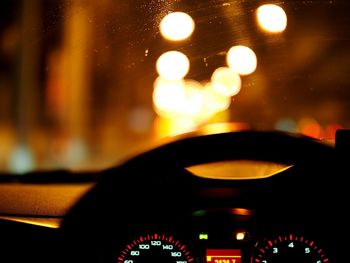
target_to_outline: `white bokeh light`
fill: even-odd
[[[248,75],[252,73],[256,70],[257,64],[257,59],[256,55],[253,50],[248,47],[240,45],[236,46],[234,46],[228,51],[227,56],[227,63],[230,68],[235,71],[241,75]]]
[[[287,25],[287,16],[284,10],[279,6],[272,4],[261,5],[257,10],[257,20],[259,24],[260,27],[264,30],[271,33],[278,33],[282,32],[286,29]]]
[[[163,37],[169,40],[174,41],[179,41],[184,40],[191,36],[195,28],[195,24],[194,21],[191,16],[186,13],[182,12],[174,12],[169,14],[163,18],[160,24],[160,31]]]
[[[235,95],[238,94],[241,88],[241,79],[239,74],[235,71],[230,68],[226,67],[221,67],[217,69],[216,69],[212,75],[211,80],[213,88],[219,93],[224,96],[230,97]]]
[[[190,66],[190,62],[187,56],[184,54],[180,52],[176,51],[168,51],[161,55],[158,59],[156,63],[156,68],[159,75],[163,78],[169,80],[179,80],[185,77],[189,70]]]

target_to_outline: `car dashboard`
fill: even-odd
[[[106,262],[130,263],[137,262],[191,262],[218,263],[313,262],[317,263],[335,261],[337,235],[329,225],[333,225],[331,215],[326,213],[314,215],[315,207],[309,209],[298,205],[290,206],[292,200],[282,200],[282,193],[269,194],[268,198],[260,196],[261,192],[254,198],[262,198],[258,205],[252,204],[240,197],[241,193],[237,193],[231,188],[223,189],[212,188],[199,191],[194,194],[200,197],[202,204],[194,210],[188,210],[185,214],[181,205],[186,207],[185,200],[178,199],[179,204],[173,204],[174,213],[165,216],[156,212],[152,214],[148,220],[143,221],[142,216],[135,216],[135,219],[128,219],[129,223],[124,225],[123,230],[117,229],[114,234],[117,238],[110,237],[113,247],[102,254],[107,255]],[[291,198],[297,203],[309,200],[301,200],[295,195]],[[160,207],[167,204],[159,197]],[[141,202],[147,202],[146,198]],[[297,195],[302,192],[296,191]]]
[[[101,172],[98,182],[80,194],[65,214],[56,218],[62,220],[56,229],[5,220],[0,223],[2,235],[2,262],[19,262],[25,260],[40,262],[106,262],[129,263],[159,262],[186,263],[287,263],[296,262],[311,263],[346,262],[348,219],[346,215],[346,196],[345,185],[339,175],[344,167],[336,156],[335,149],[307,138],[275,133],[266,133],[259,139],[260,133],[243,132],[220,135],[207,135],[175,142],[138,156],[120,166]],[[287,164],[287,168],[269,177],[244,179],[224,178],[207,178],[196,175],[187,168],[192,165],[214,161],[233,160],[252,159],[262,161],[274,161]],[[265,148],[272,137],[276,143]],[[209,150],[204,151],[196,146],[202,145]],[[239,153],[232,151],[232,147],[236,147]]]

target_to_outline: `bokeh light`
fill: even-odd
[[[235,71],[230,68],[226,67],[221,67],[217,69],[216,69],[213,74],[211,78],[212,85],[215,90],[221,95],[229,97],[238,94],[241,89],[241,79],[239,74]]]
[[[10,172],[14,173],[15,174],[23,174],[34,170],[35,168],[35,161],[34,156],[32,150],[28,147],[24,145],[18,145],[14,150],[11,156],[10,157],[9,168]]]
[[[154,108],[158,115],[168,117],[176,116],[180,111],[179,107],[183,102],[185,94],[184,85],[184,80],[167,80],[160,77],[155,80],[154,84],[153,99]]]
[[[298,126],[298,128],[301,133],[305,135],[313,138],[318,139],[322,138],[324,136],[324,132],[322,128],[319,123],[315,119],[311,118],[303,118],[299,121]]]
[[[159,78],[154,82],[153,102],[157,113],[161,116],[169,118],[174,118],[181,117],[192,118],[196,117],[202,108],[203,100],[203,89],[202,85],[198,82],[193,80],[178,80],[172,81]]]
[[[298,129],[297,124],[293,119],[289,118],[283,118],[279,120],[278,120],[275,125],[275,129],[282,131],[289,132],[297,132]]]
[[[158,59],[156,64],[156,68],[159,75],[163,78],[169,80],[179,80],[185,77],[188,72],[190,67],[190,63],[188,57],[184,54],[180,52],[176,51],[168,51],[161,55]]]
[[[139,134],[143,134],[148,132],[152,126],[154,115],[153,111],[147,107],[141,106],[137,106],[133,108],[128,112],[128,125],[130,130],[135,133]]]
[[[192,119],[188,118],[169,118],[157,117],[154,122],[154,128],[156,136],[162,138],[162,137],[173,136],[194,130],[196,126],[196,124]]]
[[[262,29],[268,32],[275,33],[283,32],[286,28],[287,24],[287,16],[284,10],[279,6],[272,4],[261,5],[257,10],[257,19],[259,24]]]
[[[336,134],[336,133],[339,129],[343,129],[345,128],[341,125],[337,123],[333,123],[329,124],[326,128],[325,135],[325,139],[331,140],[335,140]]]
[[[168,119],[181,119],[190,121],[197,125],[202,124],[210,119],[220,113],[225,112],[230,106],[232,99],[230,96],[224,96],[216,90],[210,82],[204,85],[194,80],[166,80],[160,77],[154,82],[153,101],[154,109],[159,116]]]
[[[232,47],[228,52],[226,58],[228,66],[233,70],[237,72],[241,75],[248,75],[254,72],[257,66],[257,59],[256,55],[253,50],[248,47],[240,45]]]
[[[216,90],[210,82],[205,85],[204,90],[203,101],[203,114],[212,115],[218,112],[224,111],[228,109],[230,106],[232,100],[231,97],[224,96],[216,91]]]
[[[185,83],[185,89],[184,100],[182,104],[178,105],[183,116],[190,117],[196,117],[200,112],[202,108],[203,100],[203,89],[202,85],[198,82],[193,80],[186,80]]]
[[[160,31],[163,37],[169,40],[174,41],[179,41],[184,40],[191,36],[195,28],[195,24],[194,21],[191,16],[185,13],[181,12],[174,12],[169,14],[163,18],[160,24]]]

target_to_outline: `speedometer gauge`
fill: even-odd
[[[157,263],[190,263],[194,261],[194,259],[191,254],[187,247],[177,240],[170,236],[163,234],[150,234],[145,236],[141,236],[130,243],[125,248],[120,254],[118,258],[118,263],[144,263],[148,262]]]
[[[257,244],[256,250],[251,262],[252,263],[293,263],[297,262],[302,263],[329,263],[329,259],[325,254],[322,248],[317,245],[312,239],[308,239],[305,237],[291,234],[289,235],[282,235],[277,237],[273,239],[266,239],[261,242]]]

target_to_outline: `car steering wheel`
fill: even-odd
[[[248,207],[276,213],[270,205],[264,205],[265,201],[277,194],[290,209],[301,205],[303,199],[309,194],[315,194],[314,187],[317,180],[317,191],[325,191],[330,187],[336,187],[339,183],[338,179],[329,180],[329,173],[334,172],[334,165],[336,161],[335,148],[304,136],[280,132],[241,131],[207,135],[197,134],[176,140],[132,158],[120,166],[101,172],[101,179],[94,188],[79,201],[65,218],[61,227],[63,240],[66,245],[65,261],[100,262],[104,254],[109,250],[124,228],[130,226],[130,222],[147,222],[154,224],[165,222],[174,218],[179,214],[199,209],[211,201],[212,195],[217,190],[221,206],[231,206]],[[194,176],[184,168],[189,166],[227,160],[249,160],[266,161],[292,165],[292,169],[280,175],[257,180],[225,180],[202,178]],[[311,208],[305,206],[302,210],[311,213],[319,213],[321,206],[317,204]],[[291,197],[294,191],[299,191],[298,201]],[[340,200],[340,196],[333,196],[334,200]],[[321,199],[326,202],[326,197]],[[289,214],[289,209],[284,212]],[[211,192],[207,189],[216,190]]]

